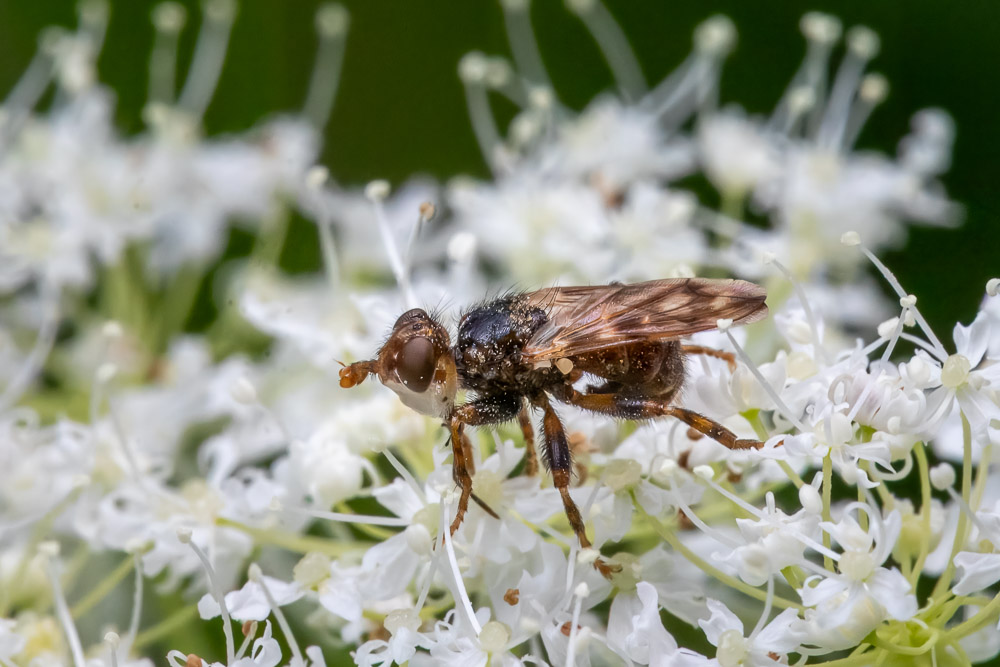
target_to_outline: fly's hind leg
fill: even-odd
[[[681,350],[686,354],[699,354],[716,358],[726,361],[730,371],[736,370],[736,359],[734,354],[713,348],[699,345],[685,345],[681,345]]]
[[[522,402],[521,408],[518,414],[518,419],[525,443],[525,459],[524,474],[528,476],[536,476],[538,472],[538,460],[535,446],[534,435],[534,431],[531,420],[528,402]]]
[[[677,418],[695,430],[709,437],[730,449],[741,449],[762,448],[764,443],[758,440],[739,438],[731,431],[721,424],[694,411],[671,405],[668,398],[657,398],[619,394],[585,394],[577,391],[570,386],[562,389],[557,396],[560,400],[584,409],[630,420],[642,420],[665,416]]]
[[[541,394],[534,400],[535,404],[543,410],[543,427],[546,461],[552,475],[554,485],[559,491],[567,518],[582,548],[591,548],[592,544],[587,537],[585,525],[579,510],[569,492],[570,475],[572,464],[570,449],[565,431],[558,416],[545,395]],[[610,579],[612,574],[620,571],[622,567],[609,564],[599,557],[594,562],[594,567],[606,578]]]

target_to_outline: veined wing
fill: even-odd
[[[627,285],[621,284],[593,286],[547,288],[524,295],[530,304],[546,311],[548,319],[528,341],[522,353],[522,360],[529,363],[566,358],[637,342],[673,339],[716,328],[718,319],[731,319],[734,324],[746,324],[766,317],[765,290],[758,285],[740,280],[686,278],[657,280]]]

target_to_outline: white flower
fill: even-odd
[[[248,580],[241,589],[227,593],[225,597],[225,603],[231,617],[239,621],[263,621],[270,615],[272,605],[263,589],[264,585],[276,605],[283,606],[302,598],[303,592],[298,584],[294,582],[290,583],[264,575],[261,582]],[[212,594],[207,593],[198,601],[198,610],[202,619],[210,619],[221,615],[219,604]]]
[[[877,625],[887,618],[906,621],[917,612],[917,602],[909,583],[898,570],[881,567],[890,554],[898,538],[901,526],[901,517],[898,511],[892,511],[884,519],[878,511],[868,511],[870,524],[866,532],[848,513],[837,523],[824,522],[820,525],[845,549],[838,559],[839,574],[817,575],[810,577],[799,591],[803,604],[815,609],[806,613],[804,621],[796,624],[796,629],[809,639],[802,642],[833,650],[854,645]],[[866,511],[860,503],[851,503],[848,507]]]
[[[799,648],[801,638],[791,627],[797,619],[797,612],[793,609],[786,609],[776,616],[766,625],[753,631],[750,636],[746,638],[743,623],[724,603],[710,598],[707,603],[711,617],[698,621],[708,641],[717,647],[716,659],[721,667],[767,667],[784,664],[781,659]]]
[[[608,621],[608,646],[625,660],[630,660],[644,665],[655,664],[664,664],[668,657],[678,651],[678,645],[670,633],[663,627],[659,614],[658,594],[653,586],[643,580],[636,585],[635,593],[619,593],[612,603]]]

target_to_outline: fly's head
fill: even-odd
[[[361,383],[370,374],[375,374],[383,384],[393,390],[407,406],[428,416],[445,417],[453,406],[457,387],[457,374],[447,331],[423,310],[418,308],[407,311],[398,318],[387,340],[374,360],[356,362],[340,370],[340,385],[349,388]]]

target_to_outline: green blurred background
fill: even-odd
[[[953,114],[958,130],[953,167],[944,180],[951,196],[965,206],[965,222],[959,231],[915,228],[907,247],[884,257],[947,339],[952,322],[971,320],[988,278],[1000,273],[999,189],[1000,128],[996,100],[1000,86],[1000,3],[988,0],[947,3],[930,0],[900,0],[799,3],[735,0],[711,3],[612,1],[606,3],[627,34],[651,84],[661,79],[689,53],[693,27],[715,12],[730,15],[739,29],[739,45],[725,66],[721,101],[739,103],[752,113],[769,113],[800,61],[805,47],[797,25],[803,12],[815,9],[838,15],[847,26],[863,22],[882,35],[883,49],[871,68],[888,76],[891,94],[864,129],[858,145],[894,153],[896,142],[906,133],[911,113],[925,106],[941,106]],[[443,179],[459,173],[487,174],[468,121],[456,68],[459,58],[469,50],[509,54],[501,10],[496,0],[427,1],[347,0],[351,18],[342,83],[326,138],[323,160],[343,183],[362,183],[377,177],[399,182],[417,172]],[[242,1],[220,86],[205,119],[209,133],[243,130],[271,112],[297,109],[305,96],[316,41],[313,25],[317,0],[249,0]],[[611,84],[611,74],[582,23],[557,0],[535,0],[531,11],[542,55],[562,101],[578,109]],[[119,126],[127,132],[140,131],[152,30],[149,19],[154,0],[113,1],[108,38],[99,63],[101,79],[117,91]],[[40,31],[49,24],[76,25],[73,0],[1,0],[0,13],[0,90],[8,91],[28,63]],[[200,17],[196,0],[185,0],[190,19],[182,40],[179,78],[187,67]],[[501,117],[511,110],[497,104]]]
[[[717,3],[679,3],[605,0],[630,40],[650,83],[659,81],[689,54],[693,27],[713,13],[729,14],[739,29],[739,44],[724,68],[721,102],[740,104],[752,113],[770,113],[802,58],[805,45],[797,27],[802,13],[816,9],[840,16],[846,27],[863,22],[882,36],[882,52],[871,67],[888,76],[891,93],[866,126],[858,146],[894,153],[914,111],[927,106],[943,107],[954,116],[958,130],[953,167],[944,179],[949,195],[965,206],[965,222],[957,231],[914,227],[907,248],[883,256],[946,341],[954,322],[972,320],[987,279],[1000,274],[999,189],[1000,127],[996,99],[1000,85],[1000,3],[990,0],[948,3],[925,0],[897,0],[800,3],[735,0]],[[326,137],[323,160],[337,179],[351,185],[382,177],[397,183],[418,172],[442,179],[461,173],[488,175],[467,118],[463,92],[456,73],[459,57],[473,49],[509,55],[501,10],[496,0],[429,2],[414,0],[358,0],[345,2],[352,14],[342,81]],[[242,1],[220,86],[205,119],[208,133],[242,131],[272,113],[299,109],[306,92],[316,45],[313,17],[319,0],[249,0]],[[559,0],[534,0],[532,15],[543,58],[562,102],[578,109],[611,85],[611,75],[589,34]],[[100,78],[118,93],[117,123],[125,133],[141,132],[152,32],[149,17],[154,0],[113,1],[108,38],[99,62]],[[7,92],[30,61],[40,31],[47,25],[75,26],[75,3],[71,0],[0,0],[0,96]],[[200,20],[196,0],[185,0],[190,21],[182,37],[179,78],[184,76]],[[217,625],[186,625],[186,650],[206,650],[218,641]],[[314,239],[305,236],[290,250],[294,260],[304,265],[319,262]],[[147,609],[149,619],[161,616],[182,603],[163,599],[164,610]],[[499,116],[509,117],[512,109],[497,99]],[[155,645],[150,655],[164,655],[169,643]],[[96,609],[95,620],[115,610]]]

